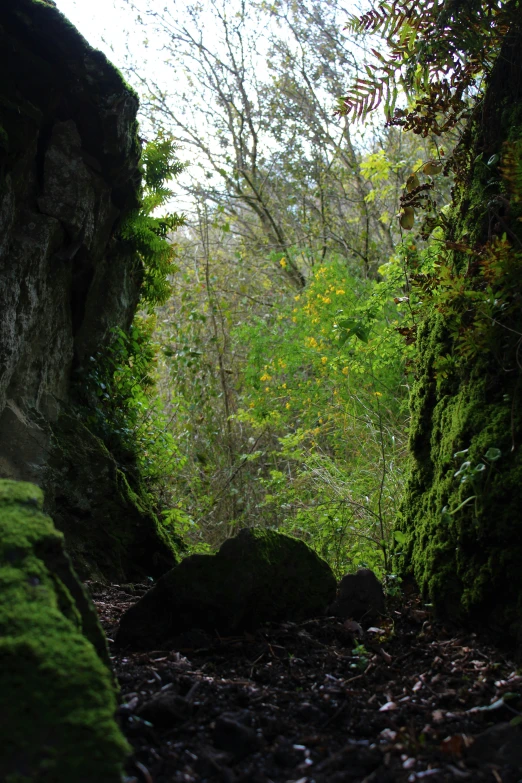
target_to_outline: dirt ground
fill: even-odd
[[[122,690],[118,719],[135,752],[128,765],[126,783],[342,783],[354,781],[361,783],[488,781],[495,783],[522,783],[522,673],[500,651],[469,633],[459,633],[432,620],[429,610],[415,594],[389,601],[387,615],[363,633],[356,623],[331,617],[261,627],[256,633],[229,638],[212,637],[197,629],[173,640],[163,649],[143,653],[111,648],[112,662]],[[121,614],[145,592],[147,585],[121,586],[92,583],[88,586],[109,639],[113,639]]]

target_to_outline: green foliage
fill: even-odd
[[[152,312],[153,308],[166,302],[171,291],[167,276],[173,272],[173,263],[175,256],[175,248],[169,236],[184,223],[184,217],[176,213],[169,213],[159,216],[155,214],[157,210],[167,205],[174,195],[173,191],[166,187],[166,183],[180,173],[185,166],[175,158],[176,148],[173,140],[161,136],[145,146],[142,153],[143,187],[139,208],[130,214],[121,229],[122,236],[131,244],[143,268],[143,277],[140,305]]]
[[[88,425],[102,438],[109,449],[122,463],[128,462],[135,463],[139,477],[144,480],[150,488],[161,486],[167,476],[178,469],[179,463],[183,461],[168,425],[167,419],[156,393],[156,375],[157,347],[152,340],[155,323],[154,317],[137,315],[128,333],[120,329],[114,329],[111,342],[106,350],[91,358],[92,366],[86,376],[87,389],[97,397],[97,403],[88,419]]]
[[[397,258],[382,270],[385,277],[380,283],[353,278],[338,259],[317,268],[306,289],[270,319],[258,318],[240,328],[237,341],[250,346],[244,371],[242,405],[236,417],[258,433],[268,428],[278,434],[271,457],[274,467],[258,480],[266,488],[262,508],[273,508],[283,530],[304,537],[341,573],[354,566],[369,566],[382,573],[389,570],[388,546],[393,516],[402,481],[401,460],[405,451],[402,430],[406,416],[407,382],[406,362],[412,351],[399,333],[410,316],[408,297],[398,297],[404,278]]]
[[[370,654],[366,648],[363,643],[359,643],[352,649],[351,654],[355,660],[350,664],[350,668],[356,670],[360,671],[364,671],[367,667],[370,659]]]
[[[339,102],[339,113],[364,118],[385,100],[385,112],[389,122],[423,135],[446,133],[469,113],[468,91],[480,89],[479,78],[489,71],[510,22],[517,16],[518,0],[503,2],[473,0],[466,5],[466,13],[450,0],[434,0],[418,3],[395,1],[373,6],[365,15],[349,15],[348,28],[352,33],[377,35],[385,44],[387,51],[372,49],[374,63],[365,66],[364,78],[357,78],[348,92]],[[396,108],[400,85],[409,98],[409,108]]]

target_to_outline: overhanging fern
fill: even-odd
[[[400,126],[425,136],[431,133],[439,135],[457,124],[468,112],[467,92],[478,88],[477,79],[489,71],[502,40],[519,9],[520,0],[470,0],[464,3],[453,0],[428,0],[418,3],[395,1],[388,3],[380,3],[361,16],[350,15],[346,29],[358,35],[378,34],[385,44],[384,52],[370,49],[376,60],[376,67],[365,66],[365,78],[357,78],[345,96],[339,100],[339,114],[364,119],[384,101],[388,124]],[[400,86],[407,96],[414,96],[411,109],[395,108]]]
[[[160,137],[146,145],[142,153],[143,185],[139,208],[130,214],[121,229],[122,236],[132,244],[143,269],[143,279],[140,294],[141,304],[150,310],[166,302],[171,291],[167,276],[171,273],[175,254],[174,247],[168,236],[184,223],[184,216],[172,212],[161,216],[154,215],[158,209],[167,205],[174,195],[172,190],[166,187],[166,183],[180,173],[184,167],[176,158],[176,147],[171,139]]]

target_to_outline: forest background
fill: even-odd
[[[195,5],[140,2],[122,2],[117,45],[126,57],[115,59],[140,95],[146,195],[141,211],[126,229],[141,238],[146,270],[141,309],[129,334],[115,333],[111,351],[100,359],[86,382],[100,400],[93,425],[117,457],[131,454],[164,522],[184,534],[193,552],[211,550],[242,527],[263,525],[303,538],[340,573],[366,565],[382,575],[394,575],[392,548],[399,549],[404,534],[393,530],[405,480],[408,432],[408,400],[415,349],[415,328],[424,308],[425,292],[414,281],[435,267],[452,182],[442,169],[462,130],[457,122],[441,143],[438,132],[408,133],[385,121],[395,103],[406,108],[416,99],[407,89],[388,95],[380,114],[367,112],[380,96],[371,86],[385,44],[363,36],[347,5],[301,0],[266,3],[211,0]],[[404,196],[426,186],[425,223],[413,237],[413,209],[404,206]],[[343,115],[347,87],[358,84],[362,110]],[[75,22],[74,11],[65,0],[57,5]]]

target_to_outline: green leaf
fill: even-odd
[[[367,343],[369,338],[369,329],[363,325],[361,321],[355,319],[347,318],[339,321],[337,325],[341,329],[347,333],[342,336],[339,343],[341,346],[352,333],[356,335],[360,340]]]
[[[502,453],[500,449],[494,447],[490,447],[492,448],[489,448],[485,455],[485,457],[488,461],[493,462],[497,461],[502,455]]]
[[[454,453],[453,456],[456,459],[460,458],[464,456],[469,452],[469,448],[467,448],[460,451]]]
[[[401,531],[397,530],[396,530],[394,531],[393,532],[393,536],[395,540],[397,543],[402,545],[406,543],[407,539],[407,535]]]
[[[454,473],[455,478],[459,476],[464,473],[467,473],[471,465],[471,461],[466,461],[460,466],[459,470]]]

